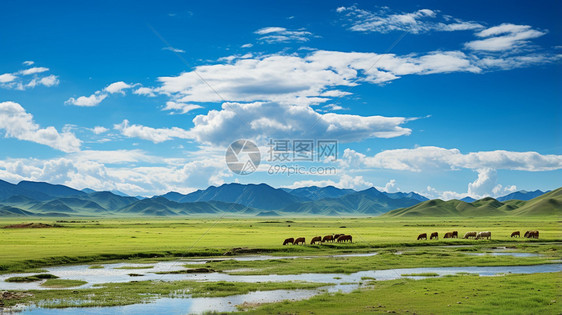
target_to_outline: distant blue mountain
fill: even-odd
[[[400,199],[405,198],[417,200],[421,202],[421,201],[425,201],[430,200],[424,196],[421,195],[414,192],[407,193],[401,192],[396,192],[394,193],[383,193],[385,194],[389,197],[393,199]]]
[[[31,191],[47,195],[51,197],[74,197],[78,196],[82,197],[88,195],[84,192],[62,185],[51,184],[44,182],[22,181],[16,185],[19,188],[26,191]]]
[[[321,187],[314,186],[295,189],[277,189],[265,184],[241,184],[235,183],[213,186],[186,195],[175,192],[170,192],[164,195],[150,198],[128,196],[118,191],[96,191],[87,188],[80,191],[66,186],[40,182],[23,181],[15,184],[0,180],[0,216],[47,216],[51,217],[62,216],[130,215],[165,216],[188,215],[207,215],[227,212],[235,214],[267,216],[290,214],[323,215],[379,215],[395,209],[406,208],[427,202],[427,198],[414,192],[406,193],[402,192],[390,193],[382,192],[374,188],[357,191],[350,189],[342,189],[331,186]],[[520,191],[496,199],[486,198],[476,201],[469,196],[462,199],[474,206],[499,204],[504,201],[515,199],[525,201],[541,196],[544,192],[537,190],[532,192]]]
[[[393,199],[385,193],[379,191],[373,187],[365,190],[348,194],[338,198],[327,198],[294,204],[281,209],[285,212],[302,213],[321,215],[341,215],[349,214],[378,215],[394,209],[412,206],[420,202],[417,198],[424,197],[414,193],[405,195],[409,195],[412,197],[402,197],[398,194],[392,195]]]
[[[495,199],[502,202],[504,201],[511,200],[522,200],[527,201],[542,195],[548,192],[550,191],[548,191],[544,192],[540,190],[530,191],[521,190],[513,193],[511,193],[502,197],[501,197]]]
[[[192,193],[185,195],[180,194],[176,192],[171,192],[161,196],[176,202],[196,202],[219,201],[243,205],[249,207],[267,210],[275,210],[304,200],[302,198],[292,195],[283,190],[274,188],[266,184],[248,184],[246,185],[235,183],[225,184],[219,186],[211,186],[204,190],[198,190]]]
[[[343,189],[337,188],[333,186],[320,187],[316,186],[312,186],[308,187],[303,187],[295,189],[291,189],[281,188],[284,190],[293,195],[301,198],[307,200],[317,200],[327,198],[336,198],[344,196],[351,193],[355,193],[356,191],[352,189]]]
[[[471,203],[477,200],[469,196],[468,196],[466,197],[465,197],[459,200],[466,202],[467,203]]]

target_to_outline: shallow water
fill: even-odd
[[[28,308],[23,311],[23,314],[44,315],[67,314],[148,314],[198,314],[211,311],[222,312],[231,312],[237,310],[236,305],[268,303],[278,302],[286,300],[294,301],[307,299],[324,292],[337,292],[348,293],[357,288],[357,285],[347,285],[345,286],[333,286],[315,290],[287,290],[257,291],[246,294],[223,297],[199,298],[162,298],[150,303],[111,307],[96,307],[56,309]]]
[[[236,305],[279,302],[286,300],[300,300],[307,299],[313,296],[327,292],[337,292],[348,293],[361,286],[363,277],[369,277],[378,280],[389,280],[401,278],[407,278],[420,279],[425,277],[415,276],[402,277],[402,274],[436,273],[440,276],[462,273],[471,273],[483,276],[491,276],[508,273],[529,273],[558,272],[562,271],[562,264],[550,264],[546,265],[522,266],[476,267],[447,267],[425,268],[411,268],[384,270],[361,271],[351,274],[311,274],[289,275],[245,276],[230,275],[218,273],[204,274],[193,274],[173,275],[179,278],[187,280],[258,282],[269,281],[290,281],[299,280],[303,281],[333,283],[334,285],[313,290],[287,290],[259,291],[246,294],[212,298],[162,298],[150,303],[113,307],[94,307],[82,308],[48,309],[30,307],[24,310],[24,314],[42,315],[61,314],[72,314],[76,313],[85,314],[154,314],[158,313],[175,314],[197,314],[210,311],[225,312],[236,311]]]
[[[132,264],[120,263],[103,265],[104,269],[88,269],[89,265],[78,265],[47,268],[47,272],[63,279],[83,280],[89,283],[75,288],[88,288],[94,285],[113,282],[118,283],[133,281],[156,280],[168,281],[185,280],[210,281],[249,282],[265,282],[270,281],[274,282],[297,281],[319,282],[336,284],[347,283],[361,283],[361,277],[373,277],[379,280],[390,280],[400,278],[402,274],[433,272],[441,275],[454,274],[458,272],[464,272],[477,273],[481,275],[491,275],[499,273],[528,273],[553,272],[562,270],[562,264],[552,264],[528,266],[466,267],[404,268],[398,269],[362,271],[350,274],[326,273],[310,273],[283,275],[240,275],[214,272],[210,273],[178,274],[158,274],[154,272],[182,270],[185,261],[168,261],[152,264],[152,269],[138,269],[133,271],[126,269],[115,269],[124,266],[138,266],[142,264]],[[43,282],[19,283],[4,282],[5,279],[14,276],[22,276],[33,275],[29,273],[25,274],[8,274],[0,276],[0,290],[16,290],[45,289],[39,285]],[[132,277],[127,274],[136,273],[143,276]]]
[[[279,302],[285,300],[302,300],[326,292],[337,292],[348,293],[359,287],[365,282],[362,278],[373,278],[377,280],[390,280],[402,278],[423,279],[419,276],[402,276],[402,274],[436,273],[440,276],[462,273],[471,273],[483,276],[490,276],[509,273],[533,273],[556,272],[562,271],[562,264],[552,264],[528,266],[464,267],[403,268],[399,269],[360,271],[350,274],[324,273],[307,273],[295,275],[235,275],[223,273],[175,274],[158,275],[154,272],[180,270],[187,261],[169,261],[150,264],[154,268],[133,270],[134,273],[142,273],[142,277],[130,277],[127,273],[132,273],[130,269],[114,269],[125,266],[140,266],[144,264],[131,264],[125,263],[105,264],[103,269],[88,269],[89,265],[64,266],[48,268],[48,272],[64,279],[88,280],[88,284],[77,288],[85,288],[97,284],[112,282],[128,282],[134,280],[156,280],[169,281],[182,280],[244,282],[268,282],[303,281],[328,283],[333,285],[313,290],[281,290],[252,292],[247,294],[213,298],[162,298],[150,303],[113,307],[96,307],[82,308],[48,309],[33,307],[26,308],[23,314],[69,314],[73,313],[88,314],[150,314],[161,313],[174,314],[201,313],[209,311],[227,312],[236,310],[236,305],[246,304]],[[0,276],[0,289],[18,290],[41,289],[40,282],[28,283],[8,283],[3,281],[10,276],[31,274],[11,274]],[[239,258],[260,260],[263,256]],[[494,254],[528,254],[526,253],[490,253]]]

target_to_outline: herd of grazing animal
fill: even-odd
[[[477,240],[482,239],[491,239],[491,231],[486,231],[478,232],[472,231],[465,233],[463,238],[468,239],[473,238]],[[530,230],[532,231],[527,231],[524,235],[525,238],[532,238],[539,239],[539,230]],[[458,231],[454,231],[445,233],[444,238],[458,238]],[[418,235],[417,240],[428,240],[428,233],[423,233]],[[438,239],[438,232],[434,232],[430,234],[430,240],[434,239]],[[510,237],[520,237],[520,231],[514,231]]]
[[[310,244],[321,244],[327,242],[335,242],[339,243],[348,242],[352,243],[352,236],[343,234],[333,234],[331,235],[327,235],[323,237],[321,236],[316,236],[312,238]],[[304,245],[306,241],[304,237],[300,237],[298,238],[288,238],[284,240],[283,245],[290,245],[288,244],[295,245],[302,244]]]

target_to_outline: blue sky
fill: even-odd
[[[117,190],[133,195],[152,195],[174,190],[184,193],[228,182],[255,183],[264,182],[276,187],[295,187],[314,185],[361,189],[373,186],[386,191],[415,191],[431,198],[498,196],[517,190],[552,189],[562,186],[561,103],[562,28],[559,22],[562,5],[559,1],[494,3],[488,1],[458,2],[369,1],[207,2],[199,3],[164,1],[153,3],[133,1],[47,4],[39,1],[5,1],[0,4],[0,17],[5,25],[0,34],[0,179],[10,181],[33,180],[64,184],[80,189]],[[268,141],[273,140],[338,140],[338,160],[267,162]],[[228,169],[224,159],[226,147],[237,139],[248,139],[259,145],[263,159],[256,173],[237,176]],[[302,167],[302,174],[269,174],[273,166]],[[310,174],[312,168],[331,168],[328,175]]]

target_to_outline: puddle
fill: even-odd
[[[463,267],[408,268],[398,269],[362,271],[350,274],[327,273],[323,274],[307,273],[295,275],[231,275],[223,273],[182,274],[166,275],[157,275],[152,272],[175,268],[181,269],[184,260],[174,262],[163,262],[155,264],[153,269],[134,280],[158,280],[167,281],[182,280],[244,282],[268,282],[303,281],[328,283],[333,285],[314,290],[281,290],[252,292],[247,294],[216,298],[162,298],[150,303],[113,307],[103,307],[48,309],[30,307],[24,310],[22,314],[72,314],[76,313],[85,314],[145,314],[164,313],[171,314],[202,313],[211,311],[222,312],[236,311],[236,305],[247,304],[280,302],[286,300],[302,300],[326,292],[337,292],[348,293],[359,287],[366,281],[361,279],[372,278],[379,280],[390,280],[404,278],[421,279],[426,277],[416,276],[401,276],[405,274],[436,273],[441,276],[465,273],[477,274],[481,276],[491,276],[509,273],[517,274],[528,273],[562,272],[562,264],[552,264],[528,266]],[[49,272],[62,278],[75,279],[89,281],[84,287],[90,286],[95,283],[120,282],[128,282],[132,279],[125,273],[129,270],[114,269],[115,266],[132,264],[109,264],[103,269],[88,269],[88,266],[68,266],[49,268]],[[0,289],[5,289],[6,284],[14,286],[10,289],[24,290],[23,286],[38,286],[38,283],[7,283],[0,279]],[[3,278],[15,275],[4,275]]]
[[[236,306],[245,304],[250,305],[279,302],[287,300],[294,301],[308,299],[321,293],[330,292],[336,292],[349,293],[355,289],[358,285],[344,285],[321,288],[314,290],[286,290],[258,291],[240,295],[234,295],[226,297],[196,298],[162,298],[150,303],[111,307],[97,307],[54,309],[29,308],[24,310],[21,314],[45,315],[68,314],[147,314],[199,314],[209,312],[232,312],[237,310]]]
[[[136,271],[140,276],[134,277],[130,276],[131,271],[127,269],[115,269],[116,267],[129,266],[135,265],[122,263],[104,265],[104,269],[88,269],[89,265],[64,266],[47,268],[47,273],[55,275],[62,279],[85,280],[87,284],[72,289],[88,288],[96,284],[129,282],[133,280],[137,281],[152,280],[171,281],[184,280],[207,281],[250,282],[265,282],[270,281],[274,282],[297,281],[319,282],[335,284],[348,283],[361,283],[361,277],[372,277],[378,280],[389,280],[401,278],[401,274],[433,272],[442,275],[464,272],[478,273],[482,275],[491,275],[499,273],[528,273],[553,272],[562,270],[562,264],[551,264],[528,266],[467,267],[445,267],[397,269],[362,271],[350,274],[326,273],[310,273],[283,275],[272,274],[268,275],[240,275],[214,272],[210,273],[176,274],[156,274],[156,272],[182,270],[186,261],[168,261],[154,264],[151,270]],[[27,276],[33,274],[12,274],[0,275],[0,290],[14,290],[47,289],[40,286],[42,282],[20,283],[4,282],[7,278],[15,276]]]

